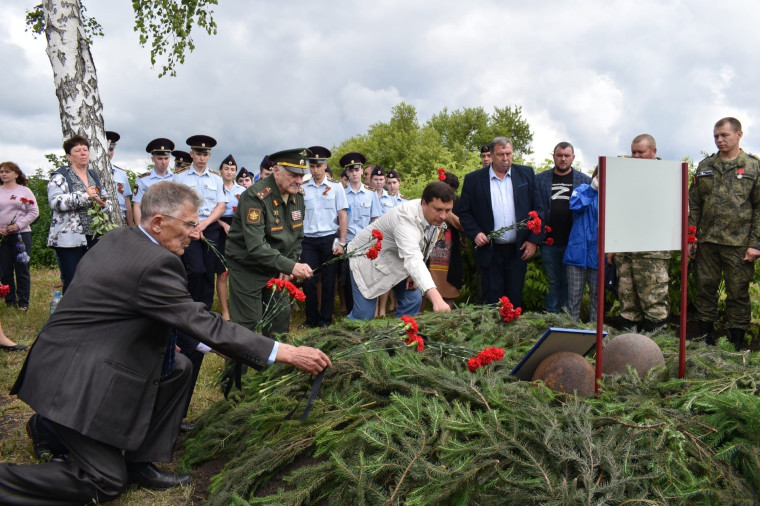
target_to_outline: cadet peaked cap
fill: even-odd
[[[253,175],[244,167],[242,167],[236,176],[236,180],[244,177],[248,177],[252,179],[253,179]]]
[[[372,170],[370,174],[370,177],[377,176],[385,176],[385,173],[382,167],[378,165],[376,165]]]
[[[149,142],[146,148],[146,152],[150,153],[154,155],[167,155],[171,153],[175,146],[173,142],[166,138],[158,138]]]
[[[237,164],[232,154],[230,154],[226,157],[225,157],[221,163],[224,165],[224,164],[232,166],[237,166]]]
[[[120,138],[120,134],[114,131],[106,131],[106,136],[109,143],[109,149],[113,149],[116,145]]]
[[[480,148],[480,153],[483,154],[491,152],[488,145],[485,145]]]
[[[214,138],[206,135],[195,135],[188,138],[186,142],[190,147],[192,151],[201,152],[210,152],[212,148],[216,146],[217,142]]]
[[[192,159],[189,153],[179,150],[175,150],[170,153],[175,157],[175,167],[184,167],[188,166],[192,163]]]
[[[269,156],[270,155],[265,155],[260,164],[260,169],[262,169],[271,170],[274,165],[275,165],[271,160]]]
[[[396,169],[392,169],[387,172],[386,177],[387,179],[391,179],[391,178],[400,180],[399,174],[394,170]]]
[[[312,155],[311,151],[305,148],[299,148],[295,149],[285,150],[269,155],[270,160],[276,165],[280,166],[295,174],[305,175],[309,173],[308,166],[308,158]]]
[[[346,169],[357,168],[361,168],[364,163],[366,163],[366,158],[363,154],[356,152],[351,152],[341,157],[340,161],[340,165]]]
[[[312,154],[309,158],[309,161],[315,163],[324,163],[331,155],[331,151],[325,147],[319,146],[313,146],[308,148]]]

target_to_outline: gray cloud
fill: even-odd
[[[533,159],[541,163],[559,139],[572,141],[584,169],[593,166],[598,156],[626,153],[634,135],[647,131],[656,136],[661,156],[671,160],[713,151],[711,127],[720,116],[735,115],[745,124],[744,148],[749,151],[760,149],[754,131],[759,112],[754,52],[759,45],[755,14],[760,8],[748,1],[727,1],[720,5],[705,1],[611,1],[541,2],[491,1],[461,2],[381,1],[368,4],[345,0],[327,4],[312,2],[223,1],[214,9],[220,33],[212,38],[198,32],[194,37],[197,49],[178,70],[178,78],[157,78],[158,69],[150,69],[148,49],[140,48],[131,27],[133,16],[129,2],[91,2],[87,11],[101,22],[107,34],[93,45],[107,127],[123,134],[115,159],[133,170],[144,170],[149,160],[143,149],[150,139],[165,135],[183,148],[185,137],[204,132],[220,141],[210,164],[215,165],[229,152],[251,170],[267,152],[310,144],[334,145],[390,117],[390,108],[402,100],[415,106],[421,123],[444,108],[521,106],[535,134]],[[42,155],[60,146],[58,110],[43,42],[23,33],[24,2],[13,0],[0,6],[0,54],[9,71],[1,82],[13,81],[0,108],[0,155],[33,167],[45,164]]]

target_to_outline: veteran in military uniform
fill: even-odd
[[[133,214],[135,223],[140,223],[141,215],[141,202],[146,190],[154,184],[160,181],[173,181],[174,175],[169,169],[170,155],[175,146],[173,142],[166,138],[156,138],[149,142],[146,147],[146,152],[151,155],[151,160],[154,165],[152,170],[138,177],[136,182],[137,188],[137,192],[133,200],[134,204]]]
[[[652,332],[667,325],[670,304],[668,290],[669,282],[668,267],[671,251],[650,251],[648,252],[629,252],[607,255],[608,263],[614,261],[618,279],[618,295],[621,305],[620,314],[622,321],[622,327]],[[649,134],[640,134],[633,139],[631,146],[631,158],[656,159],[657,148],[655,139]]]
[[[718,121],[714,128],[714,137],[718,152],[700,161],[689,192],[689,225],[697,227],[698,244],[691,244],[690,256],[696,259],[697,296],[694,302],[700,324],[700,329],[709,344],[714,344],[714,325],[718,318],[718,289],[722,272],[726,291],[725,323],[731,341],[737,348],[744,343],[745,332],[749,325],[751,313],[749,285],[754,275],[754,261],[760,257],[760,159],[743,151],[738,144],[743,134],[741,124],[736,118],[728,117]]]
[[[348,206],[343,186],[326,176],[327,160],[331,155],[330,149],[320,146],[313,146],[309,148],[312,154],[309,158],[309,167],[312,178],[302,185],[305,203],[304,236],[301,256],[303,261],[313,269],[331,260],[334,256],[343,254],[346,246],[347,222],[347,212]],[[306,297],[305,305],[306,315],[305,325],[310,327],[329,326],[332,320],[335,292],[335,276],[338,265],[334,263],[321,268],[321,309],[318,303],[316,277],[303,282],[303,287]]]
[[[308,264],[299,262],[304,231],[305,204],[301,184],[304,176],[308,171],[308,157],[312,155],[308,149],[301,148],[275,153],[268,156],[275,165],[272,174],[258,181],[241,194],[237,210],[234,214],[226,245],[226,255],[229,272],[229,300],[231,320],[253,330],[261,320],[265,304],[270,301],[271,290],[266,288],[267,281],[273,278],[286,279],[290,277],[304,279],[312,277],[312,270]],[[284,309],[277,314],[270,325],[261,332],[269,336],[274,334],[288,332],[291,308],[287,303]]]

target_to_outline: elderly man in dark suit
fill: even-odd
[[[527,268],[527,261],[535,254],[540,237],[525,229],[507,231],[490,241],[487,235],[492,232],[527,219],[530,211],[536,208],[536,185],[533,167],[512,164],[513,148],[511,141],[505,137],[497,137],[490,143],[491,165],[466,175],[463,184],[460,205],[460,221],[465,233],[477,246],[474,256],[481,275],[481,287],[482,303],[497,303],[500,297],[506,295],[515,307],[522,307],[522,289]]]
[[[179,429],[191,373],[191,363],[183,354],[175,354],[170,338],[173,329],[185,332],[225,355],[259,369],[274,362],[284,362],[314,374],[331,365],[329,358],[317,349],[292,346],[276,342],[207,311],[203,303],[193,301],[187,289],[185,269],[179,257],[197,233],[200,199],[193,189],[177,183],[163,182],[153,185],[143,196],[141,223],[137,229],[122,228],[109,232],[81,261],[69,290],[37,337],[11,393],[28,403],[36,412],[27,426],[38,454],[44,449],[56,455],[52,462],[34,465],[0,464],[0,504],[81,504],[106,501],[117,497],[129,482],[156,488],[166,488],[186,483],[190,477],[161,471],[151,462],[170,461],[172,447]]]

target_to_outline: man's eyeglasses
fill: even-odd
[[[166,218],[171,218],[177,220],[181,222],[191,231],[195,230],[200,224],[200,222],[192,222],[186,221],[170,215],[161,214],[161,216],[165,217]]]

